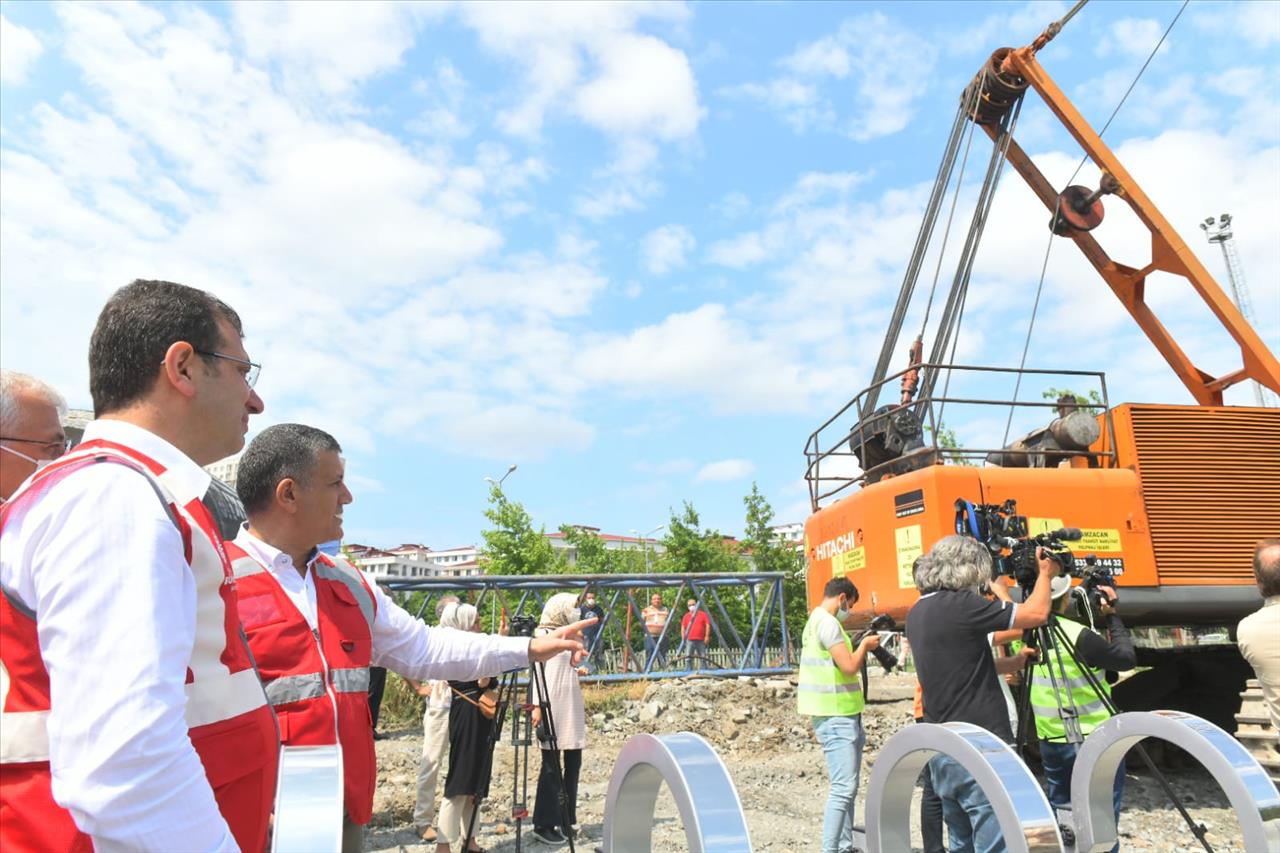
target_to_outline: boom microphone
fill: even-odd
[[[1067,527],[1053,531],[1048,534],[1049,538],[1057,539],[1067,541],[1077,541],[1083,539],[1083,534],[1080,528]]]

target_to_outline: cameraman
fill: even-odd
[[[915,569],[915,581],[922,595],[908,614],[907,633],[922,689],[924,721],[929,723],[966,722],[985,728],[1010,745],[1014,740],[1006,702],[1000,689],[988,635],[996,631],[1043,626],[1049,616],[1051,578],[1060,571],[1057,563],[1042,549],[1037,550],[1037,578],[1032,592],[1022,604],[985,598],[976,591],[992,577],[992,557],[986,546],[974,539],[955,535],[941,538]],[[928,762],[932,786],[941,801],[952,853],[995,853],[1006,849],[992,806],[972,776],[957,761],[940,754]]]
[[[1075,709],[1082,735],[1086,736],[1111,716],[1104,699],[1090,685],[1085,673],[1065,648],[1056,645],[1038,655],[1031,669],[1030,696],[1050,804],[1056,809],[1070,805],[1071,776],[1079,745],[1068,742],[1060,709]],[[1102,693],[1109,698],[1110,692],[1105,670],[1117,672],[1134,669],[1136,662],[1135,651],[1128,632],[1114,609],[1119,599],[1111,586],[1096,587],[1100,594],[1099,609],[1105,619],[1110,641],[1067,616],[1071,599],[1070,577],[1055,577],[1052,584],[1053,612],[1057,623],[1074,649],[1081,664],[1092,672]],[[1113,788],[1113,807],[1118,821],[1126,768],[1122,759],[1117,771]]]

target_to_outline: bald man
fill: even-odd
[[[63,397],[48,384],[30,375],[7,369],[0,369],[0,501],[7,500],[22,482],[45,464],[61,456],[67,450],[67,439],[61,423],[68,409]]]

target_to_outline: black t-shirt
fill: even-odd
[[[996,600],[988,600],[971,591],[940,591],[923,595],[908,613],[906,632],[921,685],[925,723],[967,722],[983,727],[1007,742],[1013,741],[1006,702],[999,686],[988,635],[992,632],[1011,629],[1015,606]]]

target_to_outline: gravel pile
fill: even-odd
[[[636,733],[696,732],[712,743],[730,771],[745,811],[755,851],[797,852],[817,850],[827,785],[823,756],[806,722],[795,714],[794,684],[784,679],[732,679],[694,678],[653,682],[639,699],[626,701],[613,711],[595,713],[589,720],[589,744],[584,756],[578,812],[583,838],[576,846],[579,851],[594,851],[601,835],[605,795],[614,760],[623,742]],[[434,845],[424,845],[413,831],[412,818],[421,728],[395,732],[378,742],[379,785],[366,849],[380,851],[433,852]],[[1151,777],[1135,770],[1132,759],[1120,825],[1122,850],[1193,852],[1202,850]],[[1216,782],[1199,768],[1167,773],[1192,815],[1208,827],[1210,842],[1219,853],[1245,853],[1237,820]],[[911,720],[912,676],[873,674],[864,722],[868,737],[862,777],[864,782],[883,742]],[[516,850],[514,822],[511,818],[513,747],[504,742],[497,748],[494,781],[478,836],[479,844],[496,853]],[[664,791],[658,800],[653,847],[654,851],[687,851],[682,825],[670,796]],[[552,849],[533,839],[524,822],[521,849],[540,852]],[[531,810],[539,763],[537,751],[532,749],[528,796]]]

